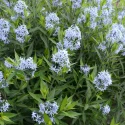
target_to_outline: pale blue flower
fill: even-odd
[[[106,104],[106,105],[102,107],[102,105],[100,109],[102,110],[103,115],[105,115],[109,114],[110,110],[110,106]]]
[[[96,7],[87,7],[89,8],[85,8],[84,11],[85,15],[89,14],[90,16],[90,28],[95,29],[97,25],[97,21],[96,20],[98,16],[98,8]]]
[[[112,13],[107,9],[102,9],[102,11],[101,18],[104,25],[112,24]]]
[[[7,100],[3,100],[1,96],[1,92],[0,95],[0,112],[7,112],[9,108],[10,105]]]
[[[73,26],[69,27],[66,31],[65,29],[65,34],[63,42],[64,42],[64,47],[65,49],[76,50],[80,48],[81,34],[81,32],[78,26],[74,25],[76,26],[71,25]]]
[[[47,102],[43,105],[45,105],[45,113],[52,117],[54,114],[57,114],[58,108],[58,106],[56,102],[53,103]]]
[[[20,43],[24,43],[25,39],[25,35],[26,37],[29,33],[27,29],[26,25],[21,25],[20,27],[19,25],[17,29],[15,29],[16,36],[16,40],[20,42]]]
[[[118,13],[118,19],[121,21],[125,16],[125,10],[124,10]]]
[[[27,59],[20,57],[19,63],[15,68],[19,70],[24,70],[28,69],[36,71],[37,66],[36,63],[35,64],[32,57],[27,58]]]
[[[63,69],[59,66],[55,66],[57,65],[52,64],[50,68],[50,70],[56,72],[57,74]]]
[[[44,123],[44,121],[43,116],[42,116],[39,114],[35,112],[32,112],[32,117],[33,121],[37,122],[39,124]]]
[[[72,4],[72,8],[75,9],[80,8],[82,4],[82,0],[71,0]]]
[[[45,111],[45,106],[42,102],[39,106],[39,113],[40,111],[43,115]]]
[[[49,117],[52,122],[55,123],[54,115],[57,114],[58,109],[59,107],[56,102],[51,103],[47,101],[48,102],[42,103],[40,103],[39,108],[39,112],[37,112],[33,111],[32,114],[32,119],[38,123],[39,124],[44,123],[44,119],[43,116],[45,112]]]
[[[5,59],[4,64],[7,68],[12,68],[14,66],[11,64],[6,60]]]
[[[50,29],[52,29],[59,24],[59,18],[56,13],[51,13],[47,14],[47,16],[45,18],[45,26],[47,30]]]
[[[12,5],[12,3],[7,0],[3,0],[4,4],[5,3],[7,7],[11,7]]]
[[[122,45],[124,44],[119,44],[117,50],[114,52],[117,54],[121,51],[122,51],[124,46]]]
[[[24,18],[24,17],[25,13],[24,15],[25,11],[25,9],[26,11],[28,7],[24,1],[20,0],[18,0],[15,6],[14,5],[14,10],[17,14],[23,18]]]
[[[10,30],[10,23],[6,20],[2,18],[0,20],[0,40],[1,40],[6,44],[10,42],[8,39],[8,35]]]
[[[112,81],[111,76],[108,71],[101,71],[101,73],[100,71],[96,77],[95,77],[93,82],[95,85],[95,87],[101,91],[102,91],[106,90],[108,86],[112,84]]]
[[[120,41],[124,43],[125,43],[125,27],[121,24],[114,23],[111,28],[111,30],[109,30],[108,34],[106,36],[106,40],[111,42],[112,43],[116,42],[120,42]]]
[[[52,0],[52,2],[53,6],[57,7],[62,5],[62,4],[61,0]]]
[[[3,78],[3,73],[4,72],[0,71],[0,82],[2,82]]]
[[[80,70],[86,75],[88,75],[89,71],[90,73],[90,68],[87,64],[83,66],[80,66]]]
[[[103,42],[99,44],[98,49],[102,50],[100,51],[105,51],[107,47],[106,44],[106,42],[104,40]]]
[[[86,21],[86,16],[83,14],[82,14],[78,17],[77,22],[78,24],[83,23],[87,22]]]
[[[56,64],[54,65],[52,65],[50,69],[53,71],[57,72],[58,74],[59,70],[60,72],[63,67],[68,67],[66,68],[70,69],[70,63],[67,50],[58,50],[58,52],[52,55],[52,62]],[[57,63],[58,67],[56,65]]]

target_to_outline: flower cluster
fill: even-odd
[[[18,0],[15,6],[14,7],[14,11],[19,15],[17,16],[21,16],[23,19],[25,16],[25,10],[27,10],[28,6],[26,5],[24,1],[20,0]]]
[[[61,0],[53,0],[53,3],[52,1],[53,6],[57,7],[62,5],[62,4]]]
[[[87,16],[88,13],[90,16],[90,28],[95,29],[97,25],[97,21],[96,20],[98,16],[98,8],[96,7],[88,7],[90,8],[85,8],[84,11],[85,15]]]
[[[0,82],[2,82],[3,78],[3,74],[1,70],[0,72]]]
[[[61,42],[57,42],[59,43],[56,43],[56,46],[58,50],[62,50],[64,47],[62,43]]]
[[[78,24],[83,23],[87,22],[86,21],[86,16],[84,14],[80,14],[77,20],[77,22]]]
[[[9,62],[6,60],[5,59],[4,65],[8,68],[13,68],[24,71],[28,70],[29,72],[29,70],[32,71],[32,76],[34,76],[34,74],[37,68],[37,64],[35,63],[34,62],[32,57],[27,58],[27,59],[20,57],[18,61],[16,62],[15,60],[16,65],[10,64],[10,62]],[[14,60],[13,61],[14,63]]]
[[[80,8],[82,3],[82,0],[71,0],[72,4],[72,8],[75,9]]]
[[[110,109],[109,105],[106,104],[105,106],[101,106],[100,108],[102,112],[104,115],[109,114],[110,110]]]
[[[125,50],[124,53],[123,51],[121,55],[124,56],[125,56]]]
[[[37,64],[35,63],[34,62],[32,57],[27,58],[27,59],[20,57],[19,60],[13,61],[15,60],[10,59],[12,60],[14,64],[12,64],[6,60],[4,61],[4,65],[8,68],[16,68],[14,69],[25,71],[26,75],[27,75],[26,79],[29,80],[29,76],[30,74],[33,78],[34,76],[34,74],[37,68]]]
[[[118,48],[115,53],[117,54],[122,51],[122,54],[120,54],[124,56],[125,48],[124,50],[125,40],[125,28],[122,24],[118,24],[116,23],[112,25],[111,30],[107,33],[106,37],[107,41],[112,42],[110,43],[115,43],[115,42],[118,44]]]
[[[50,29],[52,29],[56,27],[59,23],[59,18],[56,13],[49,13],[45,18],[45,22],[46,20],[45,25],[47,30]]]
[[[9,22],[2,18],[0,20],[0,40],[1,40],[5,43],[9,43],[8,36],[10,30],[10,26]]]
[[[8,87],[8,84],[4,78],[3,73],[4,72],[0,71],[0,88],[4,88]]]
[[[24,43],[25,39],[25,35],[26,37],[29,33],[27,29],[26,25],[21,25],[20,27],[19,25],[17,29],[15,29],[16,36],[16,40],[20,42],[20,43]]]
[[[83,66],[80,66],[80,70],[86,75],[88,75],[89,71],[90,73],[90,68],[87,64]]]
[[[124,10],[118,13],[118,19],[121,21],[125,16],[125,10]]]
[[[27,70],[28,69],[36,71],[37,66],[36,63],[35,64],[32,57],[26,58],[28,59],[22,58],[20,57],[19,63],[20,62],[16,67],[16,69],[21,70]]]
[[[102,13],[100,17],[101,17],[103,25],[104,24],[105,25],[112,24],[112,11],[111,11],[107,9],[102,9]]]
[[[108,86],[112,84],[112,80],[110,75],[108,71],[101,71],[101,73],[100,71],[96,77],[95,76],[93,83],[95,84],[96,88],[100,90],[101,91],[102,91],[106,90]]]
[[[87,8],[84,9],[84,14],[86,17],[90,17],[90,22],[89,27],[93,29],[95,29],[98,25],[98,28],[103,28],[102,25],[107,25],[112,23],[113,12],[112,1],[113,0],[108,0],[105,2],[107,3],[102,6],[99,4],[101,4],[101,0],[95,0],[96,3],[94,3],[98,5],[96,6],[91,6]]]
[[[54,119],[54,115],[57,114],[58,108],[59,108],[56,102],[50,103],[51,102],[47,102],[45,103],[41,103],[39,106],[39,112],[34,111],[33,113],[32,111],[32,119],[37,122],[38,122],[38,124],[44,123],[44,119],[43,116],[45,112],[49,117],[50,119],[53,123],[55,122]]]
[[[98,49],[102,50],[100,51],[105,51],[107,47],[106,45],[106,41],[103,41],[103,42],[99,44]]]
[[[7,112],[9,108],[10,105],[7,100],[3,100],[1,96],[1,92],[0,95],[0,112]]]
[[[4,64],[7,68],[12,68],[14,66],[11,64],[6,60],[5,59]]]
[[[95,0],[96,3],[98,7],[98,10],[100,10],[100,6],[101,0]]]
[[[55,72],[57,73],[61,71],[64,67],[68,69],[69,71],[70,69],[70,63],[67,50],[58,50],[58,52],[52,55],[52,62],[54,62],[54,65],[51,66],[50,69]]]
[[[117,53],[122,52],[121,56],[122,54],[124,57],[125,47],[124,49],[125,43],[125,27],[121,24],[115,24],[117,23],[113,24],[111,28],[107,34],[106,37],[106,41],[103,41],[103,42],[99,44],[98,49],[103,50],[101,51],[105,51],[108,46],[108,44],[112,45],[112,44],[116,43],[118,47],[117,48],[115,52],[115,54],[119,54]]]
[[[118,44],[118,47],[116,51],[114,52],[117,54],[124,49],[123,46],[124,48],[123,44]]]
[[[56,27],[54,32],[53,36],[57,36],[59,31],[60,31],[60,27]]]
[[[8,7],[12,6],[13,3],[8,1],[9,0],[3,0],[3,1],[6,5]]]
[[[65,29],[65,34],[63,42],[64,42],[64,47],[65,49],[76,50],[80,48],[81,34],[81,32],[79,28],[77,27],[79,26],[73,26],[73,25],[70,27],[66,30]]]
[[[114,10],[112,8],[112,0],[106,0],[106,4],[102,6],[104,7],[101,8],[108,8],[110,11]]]
[[[116,43],[120,42],[125,43],[125,27],[121,24],[114,23],[111,28],[111,29],[106,36],[107,41],[110,41],[111,43],[118,42]]]

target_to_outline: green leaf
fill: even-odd
[[[86,97],[86,102],[87,104],[92,94],[90,85],[89,81],[85,81],[87,82],[87,86]]]
[[[42,102],[39,96],[30,92],[29,91],[30,96],[39,102]]]
[[[48,115],[46,114],[44,114],[44,120],[46,124],[47,125],[52,125],[52,123]]]
[[[19,69],[16,73],[17,80],[18,79],[24,81],[25,81],[25,75],[23,71],[19,71]]]
[[[78,80],[77,79],[78,74],[77,73],[74,69],[73,72],[73,74],[76,84]]]
[[[43,37],[40,33],[40,37],[43,42],[44,42],[45,48],[48,48],[49,47],[48,43],[47,38]]]
[[[67,103],[67,95],[63,100],[60,107],[60,111],[62,111],[65,107]]]
[[[50,10],[51,10],[51,5],[49,1],[47,0],[45,0],[46,3]]]
[[[4,122],[5,121],[0,120],[0,125],[5,125]]]
[[[25,89],[28,85],[28,82],[22,82],[21,87],[20,85],[20,90],[21,90]]]
[[[34,57],[34,62],[37,63],[37,56],[35,52]]]
[[[49,89],[46,83],[42,80],[40,82],[40,91],[44,99],[46,99],[47,96],[49,92]]]
[[[95,77],[97,73],[97,66],[95,65],[92,73],[91,74],[92,80],[91,78],[92,82]]]
[[[90,105],[86,104],[85,103],[84,110],[86,110],[90,107],[88,106]]]
[[[113,118],[110,125],[115,125],[115,119]]]
[[[81,57],[80,59],[80,66],[83,66],[84,65]]]
[[[30,34],[31,33],[38,31],[42,31],[41,32],[46,35],[47,33],[45,30],[39,27],[36,27],[29,30]]]
[[[27,58],[31,56],[33,51],[34,42],[32,42],[29,47],[27,51]]]
[[[110,125],[119,125],[119,123],[116,124],[115,121],[114,116],[113,119],[111,121]]]
[[[95,46],[95,49],[100,60],[101,62],[102,58],[102,57],[97,48]]]
[[[67,116],[71,118],[75,118],[80,115],[82,114],[80,113],[75,112],[71,111],[67,111],[69,112],[61,111],[63,112],[59,115]]]
[[[9,119],[10,118],[6,116],[2,116],[2,118],[3,120],[8,122],[12,124],[14,124],[14,122],[13,121]]]
[[[63,40],[63,31],[60,27],[60,29],[58,33],[58,40],[61,41]]]
[[[38,66],[42,65],[43,59],[44,58],[40,58],[39,60],[38,58],[37,64]]]
[[[74,107],[78,104],[77,100],[76,102],[74,102],[71,100],[70,102],[69,100],[66,106],[65,110],[69,110],[74,109]]]
[[[16,72],[12,72],[8,77],[6,81],[9,82],[16,74]]]
[[[28,99],[28,94],[24,94],[24,95],[19,96],[17,102],[23,102],[23,101]]]
[[[85,125],[86,119],[86,115],[84,111],[83,111],[82,115],[82,119]]]
[[[16,62],[18,62],[20,57],[18,55],[15,50],[15,56]]]
[[[11,118],[16,116],[18,114],[12,113],[3,113],[3,115],[8,117]]]
[[[15,66],[17,65],[17,64],[14,60],[9,57],[5,59],[11,64]]]
[[[47,96],[47,100],[51,100],[54,99],[55,93],[55,89],[54,89],[51,91],[50,92]]]
[[[51,64],[45,57],[44,57],[43,57],[46,62],[50,68]]]

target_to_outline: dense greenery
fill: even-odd
[[[38,123],[34,121],[32,114],[34,112],[40,113],[41,117],[45,120],[39,124],[44,125],[53,125],[51,124],[60,125],[125,125],[125,75],[125,48],[124,50],[125,36],[125,18],[124,1],[101,0],[100,4],[98,0],[79,0],[75,3],[79,2],[78,6],[74,4],[74,0],[57,0],[57,4],[52,3],[56,0],[23,0],[27,6],[22,7],[23,12],[19,13],[14,8],[17,3],[17,0],[0,0],[0,69],[0,91],[1,95],[0,102],[0,124],[3,125],[9,124],[24,125],[38,125]],[[40,104],[46,104],[46,102],[57,105],[57,113],[53,113],[54,120],[52,120],[50,115],[45,112],[43,113],[39,112]],[[107,76],[102,76],[103,81],[102,85],[98,86],[95,79],[99,73],[105,71],[107,72]],[[1,100],[7,100],[9,107],[5,112],[2,108],[5,102]],[[105,114],[102,107],[107,105],[111,110]],[[53,19],[48,20],[47,16],[51,13],[54,13]],[[107,84],[109,79],[109,83],[104,90],[100,90],[99,87]],[[61,53],[58,57],[61,61],[53,57],[57,54]],[[22,30],[17,31],[20,25],[27,25],[20,29]],[[10,24],[2,24],[6,20]],[[72,46],[67,47],[73,41]],[[68,45],[64,41],[69,41]],[[59,71],[55,72],[56,67]],[[51,25],[47,24],[51,22],[53,23]],[[26,27],[28,30],[23,31]],[[18,11],[22,11],[20,7]],[[99,82],[102,82],[100,77]],[[84,17],[79,21],[82,16]],[[77,46],[74,45],[78,42]],[[35,67],[31,67],[32,64]],[[106,12],[102,13],[106,10]]]

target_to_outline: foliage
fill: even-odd
[[[124,71],[125,63],[125,22],[125,16],[124,1],[100,0],[76,0],[30,0],[18,1],[19,6],[17,5],[17,0],[0,0],[0,22],[1,20],[0,29],[0,72],[1,70],[0,79],[0,108],[6,108],[7,111],[0,110],[0,124],[3,125],[9,124],[26,125],[28,124],[33,125],[41,124],[52,125],[52,124],[59,125],[125,125],[125,113],[124,109],[125,103],[124,99],[125,93],[125,85],[124,81],[125,69]],[[9,102],[9,108],[5,107],[2,100]],[[106,87],[103,89],[100,87]]]

